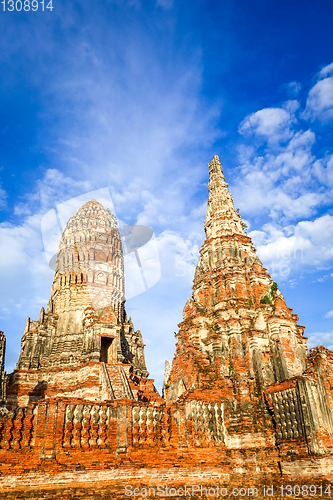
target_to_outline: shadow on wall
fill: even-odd
[[[33,403],[41,399],[44,399],[47,386],[47,382],[43,381],[39,382],[38,383],[35,387],[29,394],[29,404]]]

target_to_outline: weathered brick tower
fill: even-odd
[[[147,376],[141,336],[126,317],[124,307],[121,245],[116,226],[110,214],[94,201],[85,205],[70,219],[61,241],[51,299],[47,311],[43,310],[37,323],[28,320],[17,368],[7,381],[8,413],[0,418],[0,487],[9,494],[5,498],[26,498],[26,489],[32,489],[31,498],[115,498],[161,496],[165,498],[256,497],[263,499],[286,496],[326,498],[332,495],[328,482],[333,482],[333,352],[320,346],[307,351],[304,330],[258,258],[229,192],[219,159],[216,155],[210,164],[209,199],[205,226],[206,234],[194,280],[192,297],[186,303],[177,336],[177,346],[171,370],[167,370],[162,401]]]
[[[144,356],[144,347],[140,331],[135,331],[131,319],[127,319],[125,309],[123,256],[121,240],[114,217],[99,203],[93,200],[81,207],[69,220],[61,238],[57,259],[51,297],[46,311],[42,308],[37,322],[28,318],[22,340],[21,352],[16,369],[8,380],[7,400],[9,407],[24,406],[45,397],[65,396],[78,397],[90,400],[110,400],[125,397],[132,399],[147,397],[146,392],[159,396],[148,376]]]
[[[184,319],[177,336],[177,349],[168,383],[170,387],[167,391],[168,400],[180,396],[185,390],[208,387],[212,384],[228,389],[231,379],[237,393],[241,391],[241,399],[250,401],[253,389],[260,396],[266,386],[301,374],[305,370],[306,339],[303,335],[304,327],[297,325],[298,317],[287,307],[282,295],[257,256],[251,240],[246,233],[240,216],[233,206],[233,201],[224,178],[219,158],[215,156],[209,167],[210,175],[208,209],[205,223],[206,239],[200,251],[200,257],[195,274],[192,298],[188,299],[183,312]],[[235,419],[235,425],[240,426]]]
[[[6,405],[6,398],[5,375],[5,353],[6,339],[3,332],[1,330],[0,333],[0,417],[4,414],[8,413],[7,412],[5,407]]]
[[[218,394],[224,405],[224,415],[230,442],[246,443],[246,447],[261,442],[263,447],[269,448],[271,425],[276,429],[279,443],[280,454],[285,457],[297,456],[304,453],[333,453],[332,384],[332,363],[333,353],[322,347],[313,349],[308,353],[306,345],[307,338],[303,336],[304,327],[297,324],[298,318],[286,304],[282,295],[257,256],[251,240],[244,230],[244,224],[234,205],[224,178],[219,158],[215,156],[209,166],[210,173],[208,206],[205,224],[206,239],[200,250],[200,256],[195,274],[192,297],[187,300],[177,337],[177,347],[170,374],[166,381],[165,393],[167,401],[195,398],[205,399],[206,395]]]

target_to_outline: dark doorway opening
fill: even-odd
[[[111,351],[111,345],[113,341],[113,338],[107,337],[101,337],[101,353],[100,360],[101,362],[110,363],[112,358]]]

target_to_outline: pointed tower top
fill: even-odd
[[[209,191],[209,195],[206,219],[205,224],[207,238],[225,235],[230,235],[236,233],[240,235],[245,235],[240,217],[234,208],[233,200],[228,188],[228,183],[225,182],[225,178],[222,171],[221,163],[219,157],[215,155],[209,165],[210,178],[208,186]]]
[[[97,225],[101,229],[105,225],[116,227],[117,225],[114,216],[109,209],[104,208],[102,204],[94,199],[87,202],[76,211],[70,218],[67,223],[64,233],[65,233],[67,228],[71,228],[74,224],[75,228],[79,225],[86,226]]]
[[[200,250],[200,258],[196,270],[194,282],[194,290],[201,285],[201,281],[206,275],[207,271],[217,273],[222,269],[224,273],[228,271],[234,274],[236,270],[255,264],[262,268],[261,262],[256,254],[255,249],[250,238],[246,232],[246,224],[242,220],[237,210],[234,209],[233,199],[228,188],[228,184],[223,177],[221,162],[216,154],[213,159],[209,164],[210,178],[208,187],[209,189],[209,195],[205,225],[206,239]],[[266,270],[261,270],[261,273],[269,280]]]
[[[224,181],[224,178],[222,166],[219,158],[218,155],[214,155],[213,159],[209,164],[209,171],[211,176],[214,174],[216,174],[223,178]]]
[[[69,307],[73,310],[83,310],[88,307],[95,309],[100,309],[111,306],[117,316],[118,322],[122,322],[124,318],[124,303],[125,299],[124,278],[124,266],[121,239],[115,218],[109,210],[96,200],[91,200],[78,209],[71,217],[67,223],[61,238],[57,258],[52,292],[53,310],[56,314],[63,312]],[[69,284],[83,292],[78,300],[71,295],[70,303],[66,304],[66,295],[64,291]]]
[[[96,200],[94,199],[93,199],[89,201],[84,204],[83,206],[97,205],[103,208],[104,208],[102,204]]]

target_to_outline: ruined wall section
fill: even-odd
[[[259,464],[262,471],[274,472],[278,470],[278,455],[274,445],[274,429],[270,430],[270,435],[261,435],[255,443],[247,434],[230,432],[229,418],[224,405],[215,395],[205,395],[202,400],[193,399],[168,405],[158,402],[152,403],[120,401],[89,402],[74,398],[49,400],[12,410],[0,420],[0,470],[2,474],[26,473],[37,468],[44,469],[75,468],[76,464],[80,464],[81,469],[117,467],[122,464],[130,463],[132,467],[145,467],[182,466],[200,464],[219,466],[223,462],[226,468],[235,466],[235,459],[239,466],[254,471]]]
[[[271,409],[271,414],[266,410],[266,422],[249,423],[248,428],[235,425],[234,416],[227,402],[222,401],[217,385],[214,390],[193,391],[176,402],[168,404],[157,401],[148,403],[127,400],[101,401],[88,401],[73,397],[50,399],[12,410],[0,419],[0,471],[2,475],[25,474],[33,471],[50,472],[74,470],[79,465],[81,471],[95,469],[100,471],[112,468],[122,468],[124,476],[128,468],[148,468],[179,467],[189,467],[194,470],[210,467],[222,469],[228,478],[226,485],[232,483],[230,473],[239,475],[243,482],[249,473],[255,482],[264,477],[281,479],[281,474],[299,480],[298,471],[309,468],[303,479],[320,477],[333,478],[330,463],[331,452],[324,440],[324,435],[317,432],[315,439],[311,434],[311,412],[304,413],[304,396],[300,380],[293,381],[267,391],[267,407]],[[132,480],[136,484],[135,473]]]
[[[284,382],[271,385],[265,389],[265,399],[271,411],[276,431],[276,439],[281,458],[289,462],[310,456],[314,458],[322,456],[333,456],[333,438],[332,413],[328,405],[328,395],[324,385],[314,377],[307,373],[305,376],[297,377]]]

